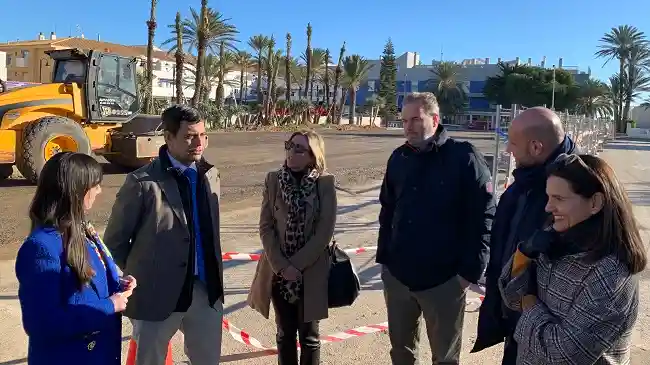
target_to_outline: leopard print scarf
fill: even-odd
[[[305,226],[306,213],[305,198],[313,193],[320,174],[315,168],[307,171],[299,182],[295,179],[290,170],[283,165],[278,176],[280,190],[283,200],[289,206],[284,240],[281,241],[281,247],[285,256],[289,258],[305,246],[306,241]],[[283,298],[290,303],[294,303],[299,300],[302,287],[302,278],[292,281],[284,279],[281,275],[275,275],[275,283],[278,287]]]

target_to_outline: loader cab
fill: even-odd
[[[87,121],[91,123],[121,123],[129,121],[137,115],[139,110],[139,104],[136,74],[136,59],[97,51],[90,51],[86,52],[77,49],[51,51],[47,53],[54,59],[53,83],[75,83],[83,89],[84,102],[87,112]]]

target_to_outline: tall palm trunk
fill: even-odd
[[[263,101],[262,96],[262,90],[261,86],[262,78],[262,57],[263,49],[258,50],[257,74],[257,83],[256,88],[257,98],[258,104],[262,104]]]
[[[196,107],[201,100],[201,95],[203,78],[198,76],[203,74],[203,72],[207,44],[206,43],[206,28],[207,24],[208,8],[207,6],[208,0],[201,0],[201,12],[199,28],[197,31],[197,53],[196,72],[194,92],[191,102],[192,106]]]
[[[619,120],[616,122],[619,126],[619,130],[624,132],[626,128],[625,124],[624,126],[626,116],[623,113],[623,105],[624,101],[623,94],[623,90],[627,88],[626,83],[624,80],[625,72],[625,58],[620,58],[620,67],[619,74],[621,78],[621,82],[619,95],[616,107],[618,111]]]
[[[329,97],[329,93],[330,89],[329,84],[329,65],[330,53],[329,49],[326,49],[325,64],[324,84],[325,88],[325,97],[324,95],[325,104],[326,108],[328,108],[330,104]]]
[[[183,99],[183,86],[184,64],[183,39],[182,40],[183,29],[182,25],[180,12],[177,12],[176,17],[175,23],[176,35],[176,48],[175,59],[176,63],[175,68],[176,101],[179,105]]]
[[[226,63],[225,56],[225,44],[223,41],[220,43],[219,54],[219,63],[218,80],[218,84],[216,90],[215,101],[218,108],[222,107],[224,98],[225,67],[226,68],[225,61]]]
[[[244,99],[243,100],[244,94],[244,67],[241,67],[240,73],[239,92],[239,97],[240,103],[243,103]]]
[[[291,34],[287,32],[286,37],[286,46],[285,71],[285,85],[286,89],[285,94],[285,99],[288,106],[291,100],[291,88],[292,84],[291,79],[290,65],[291,59],[291,49],[292,41]]]
[[[271,104],[272,71],[272,66],[275,44],[275,43],[272,37],[268,47],[267,60],[266,69],[267,85],[266,96],[264,104],[264,109],[266,117],[266,122],[267,124],[271,122],[270,108]]]
[[[335,109],[337,104],[336,101],[340,79],[342,72],[342,66],[343,58],[345,51],[345,47],[346,43],[344,42],[341,48],[337,65],[335,72],[335,76],[333,92],[332,99],[332,109],[331,116],[332,121],[333,123],[335,118],[337,124],[340,120],[340,113],[336,115]],[[342,96],[342,103],[346,99]],[[342,106],[338,108],[342,111]],[[334,116],[339,115],[339,118]]]
[[[148,114],[153,114],[153,47],[156,25],[156,15],[155,17],[157,0],[151,0],[150,11],[150,18],[147,22],[148,33],[147,56],[147,68],[146,72],[147,86],[148,91],[145,95],[145,109]]]
[[[306,54],[306,70],[305,91],[305,95],[307,99],[311,102],[311,95],[308,96],[308,92],[310,84],[310,80],[312,71],[312,50],[311,46],[312,28],[310,23],[308,23],[306,32],[307,36],[307,46],[305,56]]]
[[[345,103],[345,102],[347,95],[347,91],[346,89],[342,89],[342,93],[341,98],[339,102],[338,109],[336,112],[336,124],[340,124],[342,118],[343,110]]]
[[[349,120],[349,124],[352,124],[350,125],[356,124],[356,88],[352,86],[349,90],[350,103]]]

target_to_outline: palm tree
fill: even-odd
[[[625,67],[630,58],[630,55],[634,47],[646,43],[644,34],[635,27],[627,25],[622,25],[612,29],[600,39],[601,44],[599,46],[600,50],[594,54],[598,57],[606,58],[605,64],[613,59],[619,60],[619,75],[623,76],[627,73]],[[619,93],[619,98],[616,102],[615,109],[616,122],[619,131],[624,131],[625,127],[625,121],[628,117],[625,113],[623,105],[624,101],[623,97],[623,93]]]
[[[244,78],[245,72],[247,72],[249,68],[253,66],[252,56],[249,52],[245,51],[239,51],[233,55],[233,61],[235,66],[240,69],[240,73],[239,90],[240,90],[239,97],[241,103],[244,99],[244,87],[245,89]]]
[[[292,58],[290,61],[290,71],[292,82],[292,87],[295,83],[298,88],[298,96],[302,95],[303,87],[306,76],[306,66],[300,64],[298,58]],[[303,99],[298,99],[301,100]]]
[[[329,64],[331,59],[330,56],[330,52],[329,48],[327,49],[326,50],[326,62],[324,72],[324,76],[325,98],[325,103],[326,107],[329,107],[330,102],[329,95],[330,88],[329,81]]]
[[[268,124],[271,120],[271,112],[270,108],[271,104],[272,88],[273,64],[275,53],[275,40],[274,36],[271,36],[268,43],[267,51],[267,55],[265,60],[266,72],[267,85],[266,92],[266,98],[264,102],[264,108],[266,116],[267,122]]]
[[[147,57],[147,65],[146,74],[148,95],[145,99],[145,109],[148,114],[153,114],[153,53],[154,41],[156,25],[156,18],[155,14],[156,10],[157,0],[151,0],[150,11],[150,19],[146,22],[148,30]]]
[[[311,59],[312,53],[311,42],[312,32],[312,28],[310,23],[308,23],[306,32],[307,36],[307,47],[305,53],[306,64],[307,70],[305,84],[305,96],[307,97],[308,89],[310,84],[310,80],[312,71],[312,63]],[[311,102],[312,94],[307,99]]]
[[[229,23],[230,19],[226,18],[218,11],[211,9],[207,6],[208,0],[201,0],[201,8],[199,12],[190,7],[191,17],[182,21],[183,28],[181,37],[188,48],[188,53],[197,50],[196,68],[202,68],[207,50],[214,54],[218,54],[221,42],[224,41],[227,48],[231,49],[236,41],[236,36],[238,32],[235,26]],[[192,105],[195,106],[202,98],[200,94],[204,88],[199,83],[194,87],[200,95],[192,96]],[[176,37],[163,41],[163,45],[176,43]],[[196,82],[200,83],[202,79],[197,77]],[[174,45],[170,50],[171,53],[177,46]],[[173,30],[173,35],[176,36],[177,31]]]
[[[635,45],[631,48],[627,65],[627,88],[624,108],[623,109],[623,116],[626,116],[626,120],[629,119],[629,113],[632,102],[638,94],[639,91],[647,91],[648,84],[643,80],[645,72],[644,67],[650,60],[650,51],[646,42]]]
[[[344,54],[346,50],[346,43],[344,40],[342,47],[341,47],[337,64],[335,71],[335,76],[333,92],[331,109],[332,119],[333,119],[335,111],[337,94],[342,72],[342,65]],[[340,123],[340,118],[337,118],[337,123]]]
[[[356,55],[347,56],[344,61],[343,65],[344,71],[344,84],[349,91],[350,105],[349,120],[349,124],[354,124],[356,113],[356,93],[362,81],[366,79],[369,70],[374,66],[361,56],[354,54]]]
[[[463,108],[467,100],[467,95],[460,80],[459,82],[460,67],[456,62],[444,61],[437,64],[431,71],[434,77],[427,82],[437,98],[443,115],[454,115]]]
[[[323,69],[323,65],[327,65],[326,56],[326,50],[321,48],[313,49],[310,57],[311,71],[311,78],[309,87],[310,87],[309,93],[313,99],[313,94],[314,82],[318,77],[319,79]],[[306,61],[306,54],[303,54],[302,58]],[[318,94],[317,99],[318,101]]]
[[[210,91],[219,78],[219,71],[220,61],[218,56],[217,56],[211,54],[206,56],[201,71],[201,85],[202,89],[200,90],[201,98],[200,102],[204,103],[209,100]],[[188,86],[196,85],[197,69],[189,66],[186,70],[185,85]]]
[[[292,86],[291,79],[291,50],[292,38],[290,33],[286,33],[286,46],[285,71],[285,80],[286,92],[285,99],[289,104],[291,100],[291,84]]]
[[[175,72],[176,96],[176,103],[181,103],[183,99],[183,87],[184,63],[183,40],[182,36],[183,32],[182,22],[180,12],[177,12],[174,26],[176,38],[175,63]]]
[[[191,101],[192,106],[196,107],[201,99],[201,92],[204,86],[202,77],[204,70],[203,71],[207,44],[207,31],[208,19],[207,21],[208,13],[207,0],[201,0],[201,14],[197,24],[198,25],[195,33],[196,37],[196,46],[198,55],[196,65],[196,73],[194,91]],[[190,51],[192,48],[194,43],[190,42],[189,45]],[[195,13],[192,8],[193,16]],[[189,35],[188,32],[184,32],[184,33]]]
[[[256,89],[258,105],[263,103],[262,95],[262,91],[261,87],[262,79],[262,73],[263,53],[268,47],[270,40],[269,38],[261,34],[250,37],[248,44],[257,54],[256,58],[257,60],[257,82]]]
[[[224,93],[224,79],[227,72],[226,68],[232,65],[232,58],[231,53],[226,54],[225,49],[225,42],[221,42],[220,47],[219,53],[218,72],[218,83],[215,96],[215,100],[217,107],[221,107],[223,105]]]
[[[610,97],[611,91],[608,85],[599,80],[593,79],[589,79],[579,86],[579,95],[576,108],[576,112],[591,117],[604,117],[612,115],[614,106]]]

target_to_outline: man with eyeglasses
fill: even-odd
[[[547,203],[546,186],[546,167],[560,155],[577,153],[577,146],[565,133],[560,118],[552,110],[542,107],[534,107],[524,111],[513,120],[509,129],[507,151],[513,154],[517,166],[513,173],[514,181],[500,198],[491,232],[490,247],[490,260],[486,273],[486,295],[480,310],[476,342],[471,352],[477,352],[505,341],[502,365],[516,365],[517,345],[512,337],[520,314],[506,308],[502,301],[498,286],[498,279],[504,266],[515,251],[518,243],[528,239],[537,229],[542,228],[548,218],[545,208]]]

